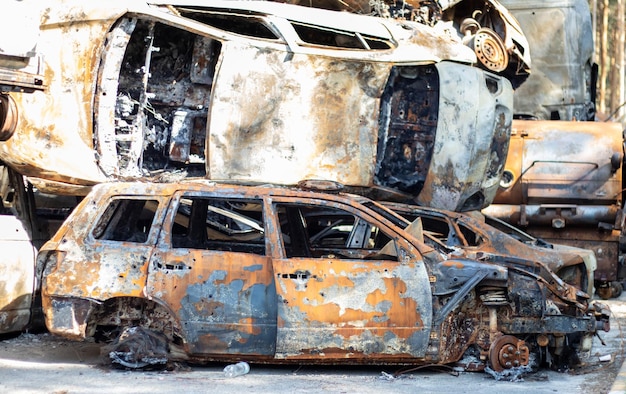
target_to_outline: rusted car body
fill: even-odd
[[[512,88],[506,79],[473,66],[477,56],[455,35],[423,24],[260,1],[193,1],[161,2],[119,1],[104,3],[62,0],[45,3],[38,46],[43,56],[47,89],[28,95],[12,95],[18,107],[16,132],[0,144],[0,158],[42,190],[51,193],[86,194],[84,187],[104,181],[162,176],[164,172],[175,172],[215,179],[294,184],[303,179],[329,179],[363,190],[418,199],[420,203],[455,210],[479,209],[489,204],[496,192],[506,154],[512,116]]]
[[[587,249],[551,244],[536,238],[495,218],[487,217],[478,212],[460,213],[393,202],[382,202],[383,205],[411,221],[420,218],[426,243],[430,240],[439,242],[449,249],[449,254],[484,261],[498,261],[505,259],[521,262],[525,260],[531,265],[538,261],[544,264],[565,282],[585,292],[591,297],[594,293],[594,272],[597,266],[597,261],[593,252]]]
[[[513,123],[510,149],[501,187],[493,205],[484,211],[521,228],[535,236],[556,243],[561,243],[594,250],[598,261],[598,268],[595,272],[596,289],[603,299],[621,295],[626,274],[623,253],[626,248],[624,241],[623,183],[623,126],[617,123],[595,121],[595,89],[598,69],[594,62],[594,49],[591,13],[587,0],[567,0],[556,2],[546,2],[519,0],[503,0],[502,2],[518,20],[529,42],[533,58],[533,73],[514,93],[516,119]]]
[[[594,275],[596,289],[603,298],[620,295],[622,287],[621,282],[624,278],[623,265],[624,214],[622,209],[623,149],[623,135],[621,127],[618,123],[515,120],[508,157],[501,187],[494,203],[482,212],[519,226],[531,234],[548,241],[593,250],[599,263]]]
[[[203,180],[177,183],[114,183],[97,185],[69,217],[55,236],[39,250],[38,263],[44,270],[42,295],[47,327],[52,333],[79,340],[89,337],[115,339],[109,353],[111,360],[133,368],[175,360],[207,361],[244,359],[255,362],[444,364],[457,362],[465,355],[475,355],[475,361],[464,366],[469,369],[493,368],[498,371],[530,364],[531,354],[544,354],[544,361],[559,364],[570,351],[589,350],[592,337],[598,328],[608,329],[608,314],[600,304],[589,305],[587,295],[562,281],[539,261],[531,266],[504,259],[496,263],[449,256],[421,241],[423,234],[419,227],[373,201],[361,196],[281,187],[218,185]]]

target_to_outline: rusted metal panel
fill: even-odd
[[[585,249],[569,248],[558,245],[543,244],[527,234],[500,227],[496,228],[490,225],[482,215],[474,213],[470,214],[460,213],[395,203],[383,203],[389,208],[413,221],[419,218],[427,238],[432,237],[449,247],[449,254],[460,254],[468,258],[484,260],[490,260],[492,256],[499,256],[520,262],[525,261],[528,266],[532,266],[538,261],[544,264],[552,271],[561,276],[564,281],[591,295],[594,293],[594,272],[597,267],[597,260],[594,253]]]
[[[219,79],[215,85],[209,125],[209,178],[214,179],[234,179],[294,184],[303,179],[332,179],[348,185],[373,185],[374,168],[376,157],[379,101],[392,65],[385,63],[339,62],[335,59],[295,54],[288,63],[284,61],[285,53],[261,51],[255,48],[245,48],[228,43],[224,48]],[[248,77],[248,67],[256,72],[253,80]],[[245,63],[246,70],[238,66]]]
[[[101,211],[92,201],[92,205],[82,208],[85,204],[79,205],[78,214],[67,219],[72,225],[64,235],[63,242],[58,238],[52,237],[53,242],[60,242],[60,246],[55,253],[41,256],[42,264],[47,264],[46,288],[49,293],[85,292],[94,294],[94,298],[105,299],[120,297],[140,297],[144,294],[147,277],[149,258],[158,235],[158,229],[151,226],[151,222],[147,224],[147,229],[133,229],[146,235],[144,239],[130,238],[135,234],[130,232],[124,237],[100,226],[101,222],[106,220],[111,213]],[[83,321],[65,328],[66,334],[72,336],[85,335],[86,326]],[[122,216],[132,215],[130,211],[118,209],[113,215],[122,224]],[[49,300],[44,303],[44,308],[52,308],[53,302],[65,304],[65,300]],[[152,210],[163,197],[151,196]],[[75,311],[68,305],[73,314],[77,313],[84,318],[89,310]],[[76,262],[75,264],[57,265],[59,260]],[[113,207],[116,201],[107,202],[106,206]],[[92,308],[91,304],[87,303],[84,308]],[[92,215],[99,212],[103,217]],[[163,220],[161,215],[155,220]]]
[[[453,96],[457,98],[457,105],[440,107],[438,130],[448,130],[444,133],[437,133],[430,169],[427,174],[423,192],[415,199],[421,205],[456,211],[470,211],[489,205],[496,193],[508,150],[510,127],[512,119],[511,102],[504,85],[487,75],[479,75],[471,76],[472,71],[459,69],[442,64],[438,68],[441,74],[440,101],[450,101]],[[476,117],[470,116],[467,110],[477,101],[482,109]],[[470,135],[465,131],[469,129],[475,130]]]
[[[598,261],[597,267],[594,271],[594,278],[600,283],[616,281],[623,277],[624,272],[621,272],[623,264],[620,263],[619,232],[615,231],[590,231],[589,227],[573,227],[564,229],[560,231],[556,231],[549,226],[542,226],[536,225],[528,228],[537,236],[550,242],[582,248],[593,251]]]
[[[309,360],[354,357],[364,358],[373,357],[425,357],[432,323],[432,306],[428,288],[428,276],[422,263],[412,263],[400,265],[395,262],[376,261],[363,263],[328,258],[323,260],[300,259],[296,261],[274,260],[274,268],[278,298],[278,320],[276,357]]]
[[[307,59],[302,71],[290,71],[283,67],[296,67],[298,63],[296,54],[290,65],[283,64],[275,70],[268,70],[269,91],[278,98],[269,101],[270,107],[263,102],[243,105],[249,98],[258,96],[259,83],[236,83],[242,80],[239,72],[228,78],[223,70],[215,87],[212,111],[221,116],[210,116],[209,177],[213,179],[236,179],[290,184],[302,179],[332,179],[348,185],[376,188],[380,186],[419,196],[420,203],[457,210],[475,209],[487,204],[495,194],[507,148],[508,133],[511,117],[505,84],[475,69],[465,69],[449,63],[439,63],[432,67],[398,68],[397,73],[410,81],[428,70],[438,84],[424,85],[424,91],[412,86],[396,103],[386,103],[404,88],[399,79],[387,83],[388,95],[380,99],[389,71],[388,65],[356,64],[350,67],[332,61]],[[310,64],[332,71],[330,82],[326,74],[308,75]],[[284,119],[303,117],[295,132],[289,132],[290,124]],[[234,70],[235,66],[225,57],[222,66],[224,70]],[[484,110],[477,118],[472,110],[478,101]],[[408,108],[409,103],[421,103],[423,110]],[[494,93],[486,87],[491,81],[497,89]],[[240,160],[243,152],[255,160]],[[456,101],[453,107],[436,103]],[[276,84],[280,79],[283,85],[280,90]],[[243,107],[251,109],[244,112],[236,110]],[[252,53],[250,58],[263,58]],[[313,97],[313,102],[301,101]]]
[[[623,137],[621,124],[605,122],[540,121],[514,120],[509,152],[501,185],[492,205],[482,212],[519,226],[535,236],[559,243],[587,248],[596,252],[597,266],[595,277],[597,288],[609,281],[615,281],[620,278],[619,251],[623,229],[622,193],[623,161]]]
[[[152,257],[146,293],[147,296],[171,307],[171,311],[183,322],[182,332],[185,336],[187,344],[186,350],[192,354],[249,354],[273,356],[276,345],[276,299],[270,258],[250,254],[192,250],[188,249],[172,249],[161,254],[157,253]]]
[[[495,217],[502,218],[508,218],[522,226],[527,227],[530,225],[552,227],[559,229],[570,226],[573,227],[597,227],[600,222],[605,224],[601,230],[606,232],[610,232],[613,225],[619,225],[616,221],[620,214],[620,210],[619,204],[601,205],[551,204],[546,204],[513,205],[505,204],[495,204],[484,210],[484,212]]]
[[[508,175],[507,184],[493,202],[497,204],[548,204],[552,202],[569,203],[583,200],[587,204],[603,205],[621,201],[621,182],[623,154],[623,141],[621,124],[615,123],[547,121],[530,121],[514,120],[511,138],[513,147],[507,160],[506,168]],[[517,194],[503,197],[517,185]]]

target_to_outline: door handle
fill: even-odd
[[[297,271],[287,274],[282,274],[282,278],[288,279],[301,280],[308,280],[311,275],[312,274],[308,271],[298,270]]]

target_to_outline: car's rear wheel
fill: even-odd
[[[140,369],[149,367],[154,368],[164,368],[167,364],[169,360],[169,345],[167,337],[162,333],[141,327],[134,326],[122,329],[120,334],[116,340],[110,345],[109,352],[109,358],[113,364],[118,364],[124,367],[132,369]]]

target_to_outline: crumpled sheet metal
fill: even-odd
[[[365,363],[384,362],[417,364],[454,362],[469,347],[475,345],[484,353],[501,350],[496,339],[502,331],[521,349],[526,349],[516,336],[569,333],[594,334],[597,323],[606,327],[607,317],[587,307],[587,297],[562,282],[542,265],[517,262],[512,259],[481,261],[459,258],[444,259],[433,249],[419,243],[415,237],[398,235],[396,241],[406,258],[401,261],[342,258],[332,254],[322,256],[285,258],[276,217],[267,218],[264,234],[268,252],[261,254],[221,250],[171,247],[169,229],[175,215],[168,215],[169,196],[184,187],[192,194],[206,192],[215,198],[221,190],[227,194],[226,200],[263,198],[267,213],[276,209],[271,202],[304,203],[326,199],[328,207],[355,202],[352,209],[366,209],[355,196],[353,201],[336,194],[325,195],[283,188],[272,188],[275,193],[268,197],[268,186],[247,187],[196,182],[186,186],[183,182],[158,184],[138,183],[117,183],[96,186],[94,199],[85,199],[55,236],[41,250],[39,262],[48,261],[44,283],[43,302],[49,331],[75,339],[116,331],[114,327],[141,326],[167,335],[175,359],[214,360],[231,360],[243,357],[258,362]],[[150,196],[150,208],[159,224],[149,231],[145,243],[91,239],[92,227],[100,228],[106,222],[91,226],[93,216],[104,214],[97,201],[108,201],[112,195],[131,195]]]

